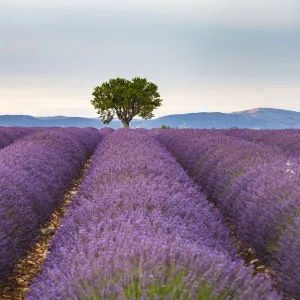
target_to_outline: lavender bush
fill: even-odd
[[[23,127],[1,127],[0,125],[0,149],[6,147],[16,140],[18,139],[26,136],[39,130],[37,129],[39,128]]]
[[[212,201],[216,202],[223,216],[236,226],[238,235],[246,247],[251,247],[262,261],[271,266],[277,271],[280,278],[279,285],[286,293],[290,293],[290,286],[297,286],[297,277],[289,277],[289,282],[285,279],[287,275],[283,267],[279,267],[278,260],[282,245],[281,238],[285,235],[290,236],[289,228],[293,228],[294,219],[300,214],[300,186],[299,181],[300,173],[299,160],[295,159],[287,160],[287,156],[278,152],[274,147],[215,134],[210,135],[206,132],[199,130],[173,130],[163,131],[157,130],[152,133],[173,152],[178,161],[188,172]],[[299,270],[297,264],[290,264],[291,270],[288,274],[296,274]],[[283,264],[283,259],[291,260],[288,256],[295,257],[295,252],[285,253],[284,257],[282,253],[281,263]],[[299,284],[294,296],[300,295],[300,286]],[[300,257],[300,247],[298,253],[296,257]],[[294,244],[293,249],[297,249]]]
[[[296,235],[295,226],[295,221],[300,214],[300,181],[299,183],[300,173],[299,162],[290,163],[289,168],[293,168],[293,173],[286,170],[287,166],[282,161],[278,160],[271,164],[261,165],[254,169],[248,171],[242,176],[234,181],[221,198],[224,207],[227,211],[232,210],[231,216],[238,228],[238,233],[243,240],[254,249],[263,262],[273,267],[277,272],[280,277],[279,285],[284,290],[287,295],[292,295],[295,297],[300,294],[300,289],[298,273],[299,273],[299,259],[300,254],[299,239],[299,231]],[[290,247],[295,250],[287,252],[285,247]],[[285,237],[291,238],[284,246]],[[298,261],[298,263],[291,264],[290,261]]]
[[[42,268],[42,272],[34,281],[30,290],[26,296],[26,300],[43,299],[263,299],[280,299],[276,292],[272,291],[269,283],[262,275],[252,278],[252,269],[244,266],[242,261],[238,259],[228,231],[221,221],[220,216],[171,155],[143,130],[120,129],[106,137],[96,151],[86,177],[82,183],[57,233],[52,241],[49,256]]]
[[[300,228],[300,218],[298,215],[295,221],[290,224],[281,238],[278,245],[279,251],[277,254],[277,259],[274,265],[278,271],[281,275],[282,286],[286,288],[286,292],[287,298],[296,299],[299,297],[300,275],[300,261],[299,257],[300,241],[300,234],[299,236]]]
[[[62,201],[64,193],[68,190],[73,180],[79,176],[82,166],[97,145],[101,137],[101,133],[95,129],[48,129],[25,137],[1,150],[0,163],[0,274],[1,281],[11,274],[18,259],[23,256],[34,243],[39,234],[40,227],[49,220],[52,213]]]
[[[234,130],[220,130],[219,133],[226,135],[236,137],[249,141],[257,143],[265,144],[273,147],[285,155],[292,157],[296,157],[300,158],[300,130],[296,129],[267,130],[261,130],[239,129]]]

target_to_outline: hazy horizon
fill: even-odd
[[[29,116],[37,118],[45,118],[50,117],[48,118],[59,117],[68,117],[73,118],[71,117],[86,118],[94,118],[98,119],[100,117],[98,116],[88,117],[76,115],[71,116],[61,115],[35,115],[25,114],[1,114],[0,112],[0,116],[5,116],[3,115],[10,116],[19,116],[17,115],[24,116]],[[251,108],[244,110],[228,112],[217,112],[219,111],[212,112],[214,111],[208,112],[203,112],[205,111],[199,112],[189,112],[192,113],[223,113],[227,114],[226,113],[232,114],[242,112],[246,112],[250,114],[254,113],[259,109],[277,109],[275,108],[271,108],[262,107],[258,108]],[[155,119],[166,116],[173,115],[190,114],[188,113],[173,113],[175,114],[170,114],[158,116],[156,116],[153,118],[151,119]],[[300,110],[286,110],[288,111],[300,113]],[[142,118],[136,116],[132,119],[141,119],[142,121]],[[117,116],[116,116],[112,119],[117,120],[118,120]]]
[[[13,0],[0,2],[0,31],[3,45],[0,49],[0,114],[20,114],[38,116],[54,116],[58,115],[88,117],[98,117],[91,103],[93,88],[112,78],[123,77],[130,79],[136,76],[144,77],[157,84],[164,106],[154,111],[155,117],[173,114],[200,112],[231,112],[263,107],[300,111],[300,2],[296,0],[251,0],[229,0],[225,2],[220,0],[188,0],[184,2],[177,0],[120,0],[112,2],[91,0],[83,1],[42,1],[32,0],[27,2]]]

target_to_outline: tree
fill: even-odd
[[[161,129],[170,129],[171,127],[163,124],[161,127]]]
[[[150,119],[154,116],[152,112],[156,108],[161,106],[162,99],[160,99],[160,95],[157,90],[159,88],[154,83],[148,82],[145,78],[135,77],[131,81],[123,78],[110,79],[108,82],[104,82],[101,86],[97,86],[92,94],[94,98],[91,102],[94,107],[97,111],[97,113],[104,124],[109,124],[113,119],[115,114],[122,123],[124,127],[129,127],[130,122],[134,116],[138,116],[144,119]]]

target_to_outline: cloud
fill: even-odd
[[[208,25],[218,25],[261,28],[262,27],[300,27],[300,2],[296,0],[218,0],[122,0],[108,1],[88,0],[84,1],[72,0],[53,0],[37,1],[39,0],[23,1],[11,0],[7,3],[0,4],[1,8],[17,8],[35,10],[47,10],[56,9],[68,11],[81,11],[85,10],[90,11],[96,10],[120,12],[131,12],[161,15],[167,18],[175,18],[180,17],[190,21]]]
[[[157,111],[157,115],[193,111],[200,111],[204,106],[208,110],[232,111],[262,106],[292,108],[299,99],[300,65],[300,1],[296,0],[242,0],[185,0],[161,0],[71,1],[45,0],[17,1],[0,1],[0,35],[1,39],[0,58],[0,89],[1,113],[12,111],[45,115],[71,113],[90,116],[95,115],[89,103],[92,88],[111,78],[142,76],[158,84],[166,104]],[[268,85],[272,86],[272,91],[265,89]],[[288,87],[278,91],[283,85]]]
[[[8,15],[0,20],[0,33],[4,47],[0,48],[1,74],[6,76],[19,74],[31,76],[68,74],[73,77],[75,74],[92,75],[100,77],[131,76],[138,74],[162,80],[174,80],[180,78],[201,78],[206,81],[210,79],[220,81],[245,80],[278,82],[282,81],[291,83],[300,79],[300,62],[298,58],[300,50],[300,29],[256,29],[212,27],[206,27],[199,24],[192,25],[180,20],[175,24],[157,16],[141,15],[132,13],[127,15],[120,12],[68,12],[64,11],[44,12],[40,15],[32,11],[27,15],[17,18],[12,18]]]

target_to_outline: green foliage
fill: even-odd
[[[137,270],[130,275],[131,279],[124,284],[125,281],[121,280],[122,276],[113,279],[113,283],[120,286],[125,300],[139,300],[146,292],[147,299],[152,300],[156,299],[167,300],[171,299],[176,300],[186,300],[190,299],[191,292],[195,295],[197,300],[223,300],[227,299],[238,300],[238,296],[233,296],[232,290],[228,289],[219,293],[214,293],[214,289],[208,284],[200,279],[200,281],[190,282],[186,281],[188,274],[186,270],[182,269],[176,269],[174,264],[172,264],[167,268],[163,268],[161,272],[155,273],[151,282],[143,277],[141,268],[137,268]],[[102,293],[103,286],[98,288],[91,289],[91,297],[79,297],[80,300],[104,300],[104,298],[99,295]],[[106,295],[106,299],[113,300],[119,299],[115,292],[112,292]],[[123,281],[122,285],[119,281]]]
[[[154,83],[148,82],[145,78],[135,77],[131,81],[123,78],[110,79],[109,81],[105,82],[100,86],[95,87],[93,94],[94,98],[91,102],[104,124],[109,124],[113,119],[115,115],[116,115],[125,127],[129,127],[130,122],[134,116],[138,116],[144,119],[150,119],[154,117],[153,110],[161,106],[162,100],[157,90],[159,88]]]
[[[165,125],[163,125],[162,124],[161,129],[170,129],[172,127]]]

